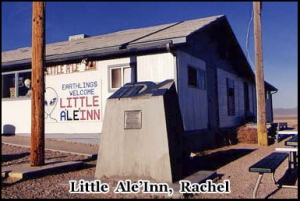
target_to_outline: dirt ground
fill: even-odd
[[[231,193],[205,193],[195,194],[189,199],[247,199],[252,198],[253,191],[258,175],[248,171],[248,168],[262,158],[275,151],[275,147],[284,147],[284,141],[267,146],[259,146],[256,144],[247,144],[241,143],[221,147],[211,150],[207,150],[202,153],[195,153],[190,162],[189,168],[197,170],[205,170],[216,171],[218,178],[215,182],[219,184],[225,181],[230,181]],[[74,180],[78,181],[87,177],[93,176],[95,173],[96,160],[86,161],[82,169],[67,169],[40,177],[22,180],[15,180],[11,178],[2,177],[1,198],[6,199],[45,199],[99,199],[124,198],[143,199],[174,198],[163,195],[155,195],[138,193],[122,194],[117,194],[112,191],[106,194],[102,193],[69,193],[70,186],[68,184],[69,180]],[[265,174],[263,178],[257,194],[257,198],[270,199],[298,199],[298,189],[284,188],[278,188],[273,182],[270,174]],[[2,144],[1,148],[2,152],[2,158],[1,163],[2,167],[7,166],[18,166],[24,163],[29,163],[29,149],[27,148]],[[82,160],[81,156],[50,151],[46,151],[46,156],[48,159],[68,161],[78,160]],[[298,128],[298,119],[292,116],[283,116],[275,117],[274,122],[287,122],[289,127]],[[277,168],[275,176],[275,180],[284,180],[287,170],[288,164],[286,160]],[[109,181],[108,184],[115,189],[116,181]],[[297,171],[293,178],[298,179]],[[298,181],[292,180],[294,185]]]
[[[262,158],[274,151],[276,147],[280,147],[284,146],[284,141],[279,142],[266,147],[255,144],[247,144],[239,143],[235,145],[224,146],[217,149],[204,151],[205,152],[195,156],[191,159],[189,167],[194,170],[209,170],[216,171],[218,178],[215,182],[219,184],[225,181],[230,181],[231,193],[204,193],[196,194],[187,198],[194,199],[248,199],[252,197],[254,187],[258,174],[247,171],[250,166]],[[116,186],[117,180],[100,181],[108,183],[111,189],[108,193],[69,193],[70,187],[68,182],[71,180],[79,181],[81,179],[89,178],[95,174],[96,164],[96,160],[87,161],[83,167],[78,169],[71,169],[67,168],[61,171],[55,171],[48,175],[40,177],[21,180],[14,180],[10,177],[2,179],[1,198],[6,199],[45,199],[102,199],[121,198],[146,199],[173,198],[166,195],[155,195],[139,193],[116,194],[112,191]],[[257,198],[272,199],[298,199],[298,189],[278,188],[273,182],[270,174],[266,174],[263,178],[262,182],[257,193]],[[2,144],[2,167],[7,166],[18,166],[21,164],[29,162],[29,148],[15,146]],[[46,156],[48,159],[68,161],[81,160],[80,156],[69,154],[50,151],[46,151]],[[288,164],[285,160],[276,171],[275,180],[282,180],[286,174]]]
[[[274,122],[286,122],[288,123],[288,127],[291,128],[295,128],[297,131],[298,127],[298,116],[294,114],[283,114],[279,115],[274,115]]]

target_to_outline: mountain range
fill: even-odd
[[[276,115],[297,115],[298,113],[298,108],[296,107],[294,108],[274,108],[273,110],[273,114]]]

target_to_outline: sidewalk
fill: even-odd
[[[45,141],[45,150],[49,150],[56,151],[71,153],[80,155],[84,155],[92,157],[97,157],[99,146],[100,145],[96,145],[81,143],[73,142],[69,142],[61,140],[55,140],[46,138]],[[24,136],[13,135],[9,136],[3,135],[1,137],[1,142],[7,144],[15,145],[17,146],[30,147],[30,137]]]

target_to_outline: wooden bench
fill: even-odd
[[[269,155],[265,157],[253,165],[249,167],[249,172],[255,172],[259,173],[259,174],[253,193],[253,198],[256,198],[256,194],[261,181],[262,177],[264,173],[272,173],[272,179],[276,185],[278,185],[277,181],[275,179],[274,175],[276,170],[280,165],[289,155],[288,153],[282,152],[274,152]]]

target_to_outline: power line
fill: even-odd
[[[254,12],[252,7],[251,17],[249,22],[248,25],[246,37],[246,47],[247,57],[249,61],[251,66],[255,73],[255,68],[250,56],[249,47],[249,36],[251,21],[252,23],[253,19]]]

